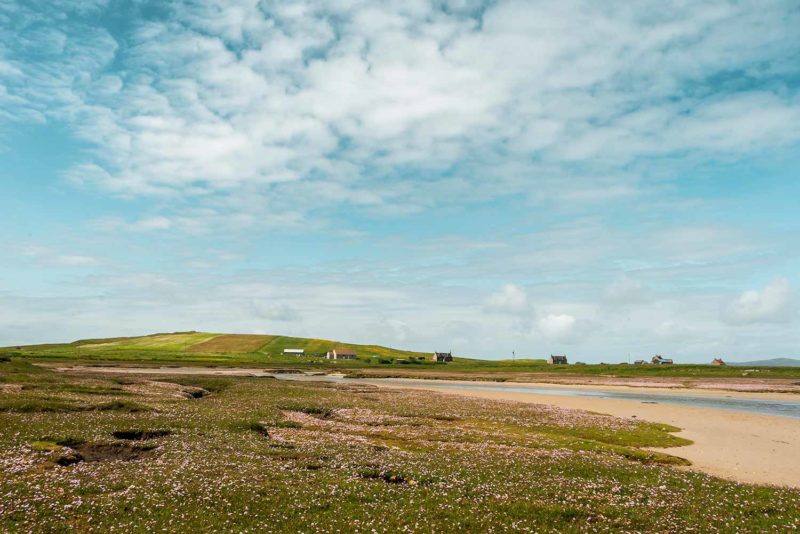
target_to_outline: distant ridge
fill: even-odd
[[[726,363],[733,366],[751,366],[756,367],[760,366],[762,367],[766,366],[771,367],[800,367],[800,359],[788,358],[774,358],[770,359],[742,362],[735,362],[731,361]]]

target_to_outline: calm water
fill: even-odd
[[[333,381],[343,383],[395,383],[406,386],[422,386],[445,390],[451,389],[516,392],[562,396],[573,396],[638,401],[645,403],[669,404],[763,414],[763,415],[782,416],[800,419],[800,401],[751,399],[730,397],[722,393],[718,396],[700,396],[690,395],[608,391],[587,389],[555,389],[532,386],[514,386],[496,385],[488,383],[461,384],[438,382],[426,380],[398,379],[351,379],[335,376],[311,376],[303,374],[293,374],[291,375],[278,375],[278,378],[292,380]]]

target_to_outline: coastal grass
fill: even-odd
[[[544,377],[565,378],[582,376],[591,377],[704,379],[753,378],[800,379],[800,367],[755,367],[717,366],[693,364],[657,365],[631,365],[624,363],[577,365],[547,365],[544,359],[486,360],[457,357],[448,364],[433,362],[429,353],[416,352],[375,345],[361,345],[330,340],[271,335],[219,334],[192,331],[154,334],[146,336],[81,340],[69,343],[0,348],[0,359],[22,358],[41,361],[100,364],[122,362],[135,364],[282,367],[301,369],[340,370],[352,376],[459,379],[501,381],[529,381]],[[323,358],[326,351],[338,347],[350,349],[358,354],[358,359],[333,361]],[[283,349],[304,349],[303,356],[283,355]]]
[[[673,467],[684,464],[678,446],[672,455],[650,452],[646,448],[685,444],[669,426],[538,405],[453,397],[436,393],[378,388],[366,385],[296,382],[254,378],[183,376],[106,377],[85,373],[57,374],[15,359],[0,367],[0,515],[0,531],[103,532],[199,531],[408,532],[676,532],[789,531],[800,528],[800,491],[739,484]],[[52,403],[81,409],[48,410]],[[198,397],[181,393],[202,390],[208,393]]]

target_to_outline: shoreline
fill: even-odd
[[[601,383],[569,383],[545,381],[499,381],[396,377],[375,377],[351,378],[366,383],[393,384],[403,384],[404,382],[425,383],[420,385],[420,390],[442,384],[471,386],[484,385],[498,388],[533,387],[540,389],[567,390],[582,390],[639,393],[682,396],[688,395],[727,398],[799,401],[800,397],[797,393],[778,391],[725,389],[721,387],[703,387],[705,388],[665,386],[655,383],[651,385],[640,385]],[[125,373],[148,375],[159,375],[172,374],[177,375],[259,377],[263,377],[275,374],[293,374],[309,376],[331,376],[348,378],[346,371],[331,372],[298,370],[289,372],[284,368],[260,368],[212,366],[165,366],[116,364],[94,365],[72,365],[37,363],[36,365],[59,372],[80,372],[116,374]]]
[[[466,388],[473,387],[477,385],[490,386],[494,388],[530,388],[560,390],[579,390],[613,392],[640,393],[669,396],[686,396],[751,399],[762,400],[783,400],[796,401],[800,400],[796,393],[757,391],[750,390],[746,391],[705,388],[646,386],[618,385],[610,384],[592,384],[540,382],[517,382],[511,381],[497,382],[485,381],[425,379],[424,383],[430,383],[433,388],[436,384],[457,385],[462,385]],[[385,384],[402,384],[409,381],[419,384],[422,380],[405,378],[387,378],[383,379],[359,378],[359,380],[372,383],[377,382]],[[420,388],[427,388],[427,384],[422,384]]]
[[[489,382],[446,380],[427,380],[396,378],[360,378],[354,380],[379,387],[431,391],[443,394],[549,405],[671,425],[683,429],[675,435],[691,440],[693,444],[680,447],[651,449],[688,459],[693,465],[686,468],[745,483],[800,488],[800,457],[796,450],[800,442],[800,419],[710,408],[701,408],[670,404],[653,404],[635,400],[601,398],[513,391],[509,388],[535,386],[540,389],[645,392],[657,395],[687,395],[749,399],[797,401],[797,394],[787,393],[742,392],[703,389],[569,384],[522,382]],[[124,367],[52,366],[55,371],[153,375],[188,375],[262,377],[273,376],[269,369],[170,367]],[[480,383],[491,386],[493,390],[469,389]],[[318,376],[314,379],[324,380],[326,376]],[[444,388],[436,384],[447,384]]]
[[[658,423],[665,423],[683,429],[674,435],[691,440],[692,444],[687,446],[651,449],[690,460],[692,465],[682,469],[691,469],[738,482],[800,488],[800,455],[796,454],[800,441],[800,420],[783,417],[705,408],[652,404],[629,400],[550,395],[524,392],[449,388],[445,389],[433,386],[392,384],[374,384],[379,386],[432,391],[444,394],[550,405],[563,408],[588,411]]]
[[[598,388],[613,387],[630,387],[642,390],[671,390],[679,392],[693,392],[707,391],[713,393],[729,392],[740,393],[777,393],[793,395],[800,399],[800,378],[763,378],[754,374],[749,376],[703,377],[668,376],[627,376],[508,372],[493,373],[449,371],[435,372],[423,372],[410,370],[400,373],[383,369],[349,368],[292,367],[289,363],[268,366],[252,365],[165,363],[127,361],[94,363],[84,362],[45,361],[36,361],[34,365],[52,369],[67,370],[71,368],[89,369],[111,372],[119,368],[148,372],[152,369],[165,369],[180,374],[209,374],[243,376],[248,374],[287,373],[318,373],[333,374],[344,373],[347,377],[368,380],[380,379],[417,380],[481,383],[568,386],[589,386]]]

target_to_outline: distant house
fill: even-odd
[[[664,358],[663,357],[659,355],[655,355],[651,360],[652,364],[658,365],[673,364],[673,360]]]
[[[561,364],[565,365],[568,364],[567,358],[566,355],[553,355],[551,354],[547,361],[548,364]]]
[[[443,353],[445,352],[434,352],[432,357],[432,361],[439,363],[443,363],[452,362],[453,358],[451,352]]]
[[[641,360],[636,360],[634,361],[634,365],[645,365],[647,362],[644,360],[643,360],[639,359]]]
[[[711,363],[711,365],[718,366],[725,366],[726,364],[723,360],[722,358],[714,358]]]
[[[288,349],[288,348],[283,350],[283,354],[286,355],[303,355],[304,353],[304,349]]]
[[[338,360],[343,359],[355,359],[357,355],[352,349],[342,348],[336,348],[327,352],[326,357],[328,359]]]
[[[585,362],[577,361],[573,364],[576,365],[586,365],[586,363]]]

